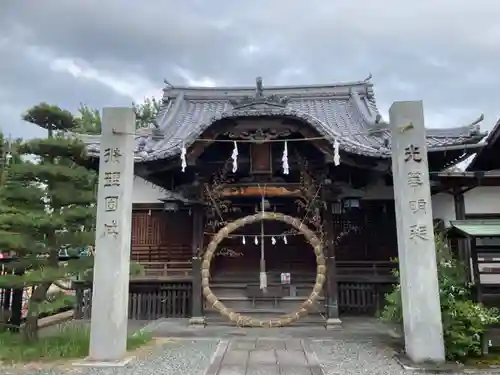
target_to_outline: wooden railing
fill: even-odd
[[[172,278],[179,277],[183,278],[191,276],[192,272],[191,261],[172,261],[168,262],[140,262],[139,264],[144,267],[144,274],[134,278],[141,279],[153,279]]]
[[[129,291],[129,303],[128,312],[130,320],[153,320],[161,318],[182,318],[191,316],[192,290],[191,282],[180,282],[174,281],[170,282],[158,281],[133,281],[130,282]],[[76,294],[75,319],[90,319],[92,306],[92,292],[91,288],[88,284],[80,283],[75,283]]]
[[[337,277],[339,281],[363,281],[382,282],[386,282],[394,280],[392,273],[392,270],[398,267],[397,262],[385,261],[337,261],[336,263]]]

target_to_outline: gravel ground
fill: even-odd
[[[329,340],[327,341],[314,341],[312,347],[316,354],[325,374],[326,375],[359,375],[363,374],[378,375],[402,375],[415,374],[411,371],[406,371],[393,359],[394,351],[387,346],[373,341],[362,341],[358,340],[354,341],[344,340]],[[471,371],[467,374],[473,374]]]
[[[67,366],[61,367],[33,369],[23,369],[19,368],[11,369],[0,369],[1,375],[65,375],[69,374],[80,375],[154,375],[160,374],[177,375],[204,375],[218,344],[218,340],[172,340],[172,342],[165,343],[154,348],[148,353],[143,353],[136,359],[126,366],[121,368],[90,368]]]

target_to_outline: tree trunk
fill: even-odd
[[[40,305],[45,301],[46,295],[51,283],[45,283],[36,287],[28,303],[28,310],[25,324],[22,331],[25,342],[32,342],[38,340],[38,321],[39,311]]]

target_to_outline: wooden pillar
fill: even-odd
[[[190,325],[205,325],[205,320],[203,308],[203,298],[201,286],[201,263],[202,261],[201,254],[203,246],[204,233],[203,235],[204,227],[204,212],[202,204],[196,204],[192,209],[193,224],[192,249],[192,315],[189,322]]]
[[[478,255],[476,245],[476,238],[471,238],[469,243],[470,243],[472,263],[472,275],[473,273],[472,281],[474,285],[474,291],[473,300],[478,302],[482,302],[482,293],[481,286],[480,273],[478,261]]]
[[[333,328],[337,327],[341,324],[341,320],[339,319],[338,296],[338,282],[337,278],[335,254],[334,242],[333,219],[332,203],[328,195],[328,191],[324,191],[322,195],[324,204],[323,215],[323,220],[325,235],[324,247],[325,257],[327,260],[327,275],[325,289],[325,303],[327,319],[327,328]]]
[[[468,238],[463,238],[457,239],[458,254],[459,260],[463,263],[467,273],[467,277],[470,282],[471,280],[471,270],[470,266],[471,252],[471,240]],[[464,194],[463,190],[453,191],[455,214],[456,220],[466,220],[466,215]]]

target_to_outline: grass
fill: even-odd
[[[90,336],[90,329],[87,327],[67,325],[46,336],[42,335],[38,342],[30,344],[23,342],[22,335],[13,333],[0,333],[0,362],[7,363],[18,363],[50,361],[65,359],[69,359],[82,358],[88,355]],[[152,340],[151,334],[140,331],[127,338],[127,349],[132,350],[136,349]]]
[[[468,358],[465,362],[466,365],[482,368],[480,367],[500,366],[500,348],[495,347],[489,349],[489,353],[481,357],[475,358]]]

